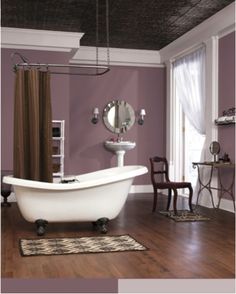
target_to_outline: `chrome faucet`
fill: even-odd
[[[117,140],[118,143],[123,141],[123,137],[120,137],[120,133],[118,133]]]

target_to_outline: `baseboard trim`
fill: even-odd
[[[136,194],[143,193],[153,193],[153,189],[152,185],[132,185],[130,190],[129,194],[131,194],[138,193]],[[220,208],[219,209],[227,211],[233,213],[235,213],[233,205],[232,200],[226,199],[222,199],[220,204]],[[12,192],[10,196],[8,198],[8,202],[16,202],[16,198],[14,192]],[[166,194],[164,190],[164,193],[161,194],[167,196],[167,192]],[[3,197],[1,197],[1,202],[3,202]],[[208,206],[200,204],[205,207],[209,207]],[[179,195],[184,198],[186,197],[184,196],[183,196]]]
[[[153,188],[152,185],[132,185],[129,193],[131,194],[136,193],[151,193],[153,192]]]
[[[152,185],[132,185],[129,193],[131,194],[138,193],[153,193],[153,189]],[[13,191],[10,196],[8,198],[8,202],[16,202],[16,199],[15,194]],[[3,197],[1,197],[1,202],[3,202]]]
[[[153,193],[153,186],[151,185],[132,185],[129,193],[132,194],[137,193]],[[226,199],[222,199],[220,204],[220,208],[219,209],[227,211],[233,213],[235,213],[233,205],[232,200]],[[211,208],[212,208],[212,204],[208,205],[204,203],[199,204],[204,207]],[[167,196],[167,192],[164,190],[162,191],[157,191],[159,192],[163,193],[161,194]],[[185,195],[178,195],[181,196],[183,199],[189,197]]]
[[[235,213],[233,203],[233,201],[229,199],[225,199],[221,198],[223,199],[221,200],[219,209],[220,209],[234,213]]]

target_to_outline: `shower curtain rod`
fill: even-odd
[[[55,74],[60,74],[79,75],[102,75],[108,72],[111,69],[107,66],[103,65],[85,65],[65,64],[54,64],[38,63],[34,63],[22,62],[24,63],[19,63],[14,65],[14,70],[15,70],[19,67],[29,67],[46,68],[47,70],[50,68],[72,68],[77,69],[75,68],[86,69],[93,69],[97,71],[94,73],[91,72],[87,73],[83,73],[63,72],[50,71],[50,73]],[[100,73],[99,70],[102,70]],[[21,58],[23,57],[21,56],[20,56]]]
[[[31,67],[35,67],[39,69],[42,68],[47,71],[50,68],[65,68],[82,69],[86,70],[87,68],[87,72],[66,72],[54,71],[50,71],[50,73],[55,74],[81,75],[88,75],[93,76],[102,75],[106,73],[111,69],[109,67],[110,63],[109,40],[109,0],[106,0],[106,4],[105,8],[106,14],[106,18],[105,22],[106,26],[106,30],[107,52],[107,65],[99,65],[98,62],[98,52],[99,30],[99,0],[96,0],[96,64],[92,65],[78,64],[55,64],[35,63],[31,63],[28,59],[18,52],[15,52],[11,54],[11,59],[14,60],[14,58],[17,54],[19,56],[21,60],[20,61],[22,62],[14,64],[14,71],[15,71],[20,67],[24,67],[28,68]]]

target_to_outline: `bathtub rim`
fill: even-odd
[[[18,186],[25,187],[33,189],[56,190],[65,191],[69,190],[84,189],[104,185],[114,182],[117,182],[130,179],[140,175],[146,174],[148,171],[147,167],[142,165],[127,165],[122,167],[116,167],[105,169],[100,170],[88,173],[78,175],[74,176],[79,180],[80,177],[85,176],[93,175],[103,173],[107,171],[113,171],[117,170],[119,173],[111,175],[105,176],[107,177],[97,179],[87,180],[81,182],[69,183],[65,184],[61,183],[52,183],[16,178],[10,175],[3,177],[3,182],[7,184],[11,184],[13,186]]]

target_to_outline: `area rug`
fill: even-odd
[[[148,249],[128,235],[120,235],[118,236],[109,236],[89,237],[69,238],[37,239],[20,239],[19,246],[20,244],[20,251],[22,256],[54,255],[74,254],[89,253],[104,253],[111,252],[134,251],[142,251]]]
[[[179,210],[177,211],[178,215],[175,215],[173,210],[169,211],[159,211],[161,214],[166,216],[176,221],[177,222],[186,222],[203,221],[208,221],[211,219],[207,217],[200,214],[196,210],[195,212],[191,212],[187,210]]]

